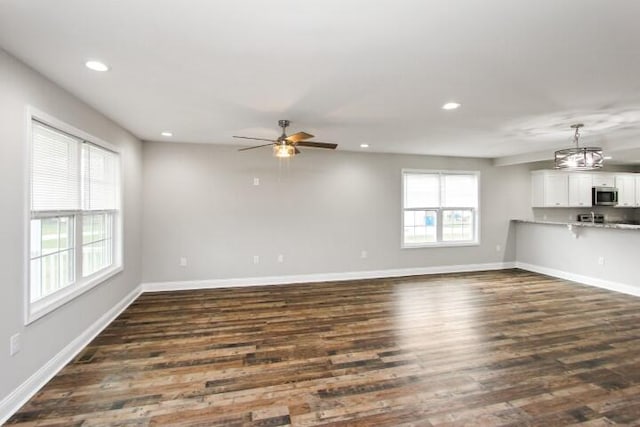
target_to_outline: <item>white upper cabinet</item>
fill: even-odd
[[[588,207],[592,206],[592,176],[588,173],[568,173],[568,205],[571,207]]]
[[[607,173],[601,173],[597,172],[595,173],[591,173],[592,179],[592,186],[597,187],[615,187],[615,175]]]
[[[539,172],[532,172],[531,181],[531,192],[532,198],[531,203],[532,207],[544,207],[544,174]]]
[[[567,207],[569,204],[568,189],[569,191],[568,178],[568,174],[564,172],[548,171],[536,171],[532,173],[532,207]]]
[[[630,174],[615,174],[615,186],[618,190],[618,203],[617,207],[636,207],[636,175],[628,173]]]
[[[592,187],[616,187],[618,191],[618,207],[640,207],[640,174],[634,173],[571,172],[570,172],[553,170],[532,171],[532,207],[592,207]]]
[[[545,206],[554,207],[559,207],[568,206],[568,174],[564,173],[554,173],[546,176],[544,184],[545,200]]]

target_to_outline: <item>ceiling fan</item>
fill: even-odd
[[[286,135],[286,129],[290,124],[290,120],[279,120],[278,124],[282,129],[282,135],[275,140],[262,138],[238,136],[233,136],[233,138],[245,139],[263,141],[269,141],[269,143],[260,145],[242,148],[237,151],[244,151],[267,146],[273,146],[273,150],[276,157],[284,158],[293,156],[300,153],[297,147],[305,147],[331,149],[335,149],[338,145],[334,143],[330,143],[311,141],[305,141],[315,136],[305,132],[298,132],[289,136]]]

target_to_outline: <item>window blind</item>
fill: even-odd
[[[440,206],[440,177],[438,174],[418,173],[407,173],[404,175],[405,181],[405,208],[436,207]]]
[[[82,185],[83,193],[83,210],[88,210],[92,211],[101,210],[117,210],[117,156],[115,153],[89,143],[85,143],[82,147],[82,171],[83,181]]]
[[[449,174],[443,175],[442,190],[443,198],[442,203],[443,207],[477,207],[478,201],[477,176],[468,174]]]
[[[118,182],[118,157],[116,153],[89,143],[34,120],[32,124],[31,187],[31,211],[85,211],[114,210],[118,208],[117,186]]]
[[[405,201],[404,208],[415,208],[448,207],[478,207],[478,182],[476,174],[434,173],[404,173],[405,185]]]
[[[80,174],[78,157],[81,140],[64,133],[39,122],[33,120],[32,125],[31,186],[31,211],[37,211],[80,210]]]

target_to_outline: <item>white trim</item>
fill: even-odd
[[[336,273],[277,276],[254,277],[219,279],[187,281],[150,282],[141,284],[143,292],[165,291],[199,289],[208,289],[238,287],[295,284],[311,284],[319,282],[323,282],[409,276],[421,275],[480,271],[508,269],[516,267],[514,262],[497,262],[495,263],[438,266],[430,267],[395,269],[347,272]]]
[[[31,305],[30,300],[30,257],[31,209],[31,195],[32,191],[31,184],[32,131],[32,120],[35,110],[28,105],[25,109],[24,136],[25,140],[23,141],[24,151],[23,177],[24,181],[23,202],[23,247],[21,248],[23,260],[22,264],[23,310],[23,322],[25,325],[29,323]],[[0,415],[2,406],[0,403]]]
[[[640,287],[636,287],[631,285],[582,275],[546,267],[520,262],[515,262],[515,267],[520,269],[534,272],[558,278],[572,281],[587,285],[626,294],[640,297]]]
[[[122,152],[120,148],[64,122],[28,104],[25,108],[25,177],[24,222],[24,242],[23,253],[26,254],[23,265],[23,284],[24,288],[23,313],[23,322],[27,325],[55,310],[98,285],[106,281],[123,270],[124,233],[123,222],[124,214],[122,185],[124,169],[122,163]],[[45,124],[92,145],[111,151],[117,155],[117,181],[116,185],[118,206],[114,212],[113,264],[107,268],[87,278],[82,277],[79,270],[82,260],[77,253],[82,251],[81,236],[78,223],[74,223],[75,237],[75,264],[76,268],[75,283],[51,294],[36,302],[31,302],[30,291],[30,252],[31,187],[32,126],[34,120]],[[89,211],[78,210],[73,213],[76,221],[84,213]]]
[[[401,249],[411,249],[432,248],[460,247],[480,246],[480,241],[458,241],[460,242],[451,241],[452,242],[438,243],[421,243],[413,245],[405,245],[401,246]]]
[[[100,147],[100,146],[116,153],[120,154],[121,152],[120,148],[112,144],[86,132],[52,116],[30,105],[26,107],[27,118],[28,118],[27,124],[30,126],[33,119],[64,132],[72,136]]]
[[[445,169],[428,169],[406,168],[402,168],[402,173],[407,172],[411,173],[434,174],[456,174],[465,175],[474,174],[478,174],[481,172],[478,170],[467,170]]]
[[[106,269],[98,271],[93,277],[88,278],[84,278],[82,282],[79,281],[45,297],[40,300],[30,303],[26,315],[25,325],[29,324],[51,312],[93,288],[109,279],[125,269],[121,266],[112,266]]]
[[[0,402],[0,424],[3,424],[16,412],[81,351],[119,315],[134,301],[138,298],[142,291],[142,287],[138,286],[133,290],[89,327],[71,342],[26,380],[8,395]]]
[[[401,197],[400,204],[401,208],[400,225],[400,249],[413,249],[436,248],[460,246],[479,246],[481,242],[481,179],[481,171],[477,170],[473,171],[461,170],[441,170],[423,169],[401,168],[401,189],[400,193]],[[435,174],[439,175],[439,207],[427,207],[405,208],[406,196],[405,189],[405,173],[414,174]],[[472,175],[476,176],[477,196],[477,206],[472,208],[466,207],[442,207],[442,175]],[[412,210],[429,210],[437,212],[437,241],[433,242],[413,244],[406,244],[404,240],[405,218],[405,212]],[[442,238],[443,225],[442,220],[442,210],[457,210],[472,210],[475,212],[474,221],[474,239],[469,241],[443,241]]]

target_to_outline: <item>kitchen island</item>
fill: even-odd
[[[640,296],[640,225],[624,223],[605,223],[522,220],[515,219],[514,223],[516,248],[516,266],[523,269],[630,294]]]

